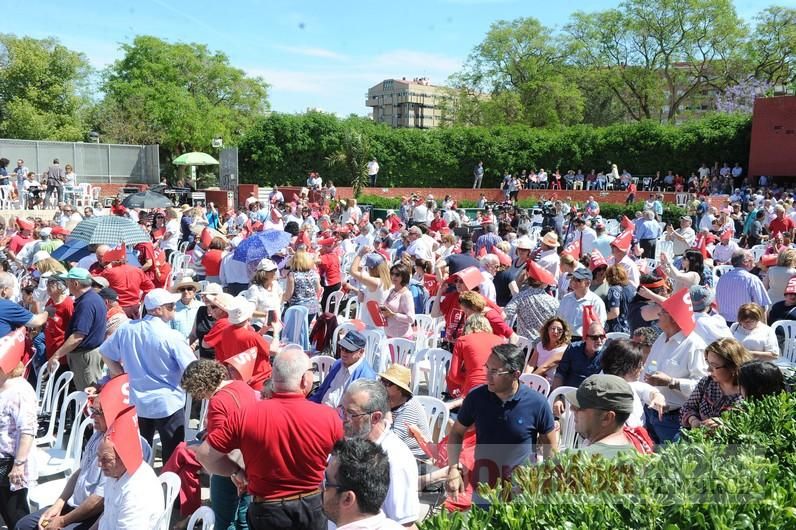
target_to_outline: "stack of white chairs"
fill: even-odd
[[[326,355],[316,355],[310,358],[311,365],[317,376],[317,381],[321,385],[329,373],[332,366],[336,360],[334,357]]]
[[[153,530],[171,530],[171,518],[173,505],[179,493],[181,482],[179,476],[171,472],[165,472],[158,477],[164,492],[165,509],[158,522]]]
[[[197,530],[196,525],[201,519],[202,525],[199,530],[214,530],[215,520],[214,513],[210,507],[202,506],[193,513],[190,518],[187,525],[186,530]]]
[[[411,367],[412,372],[411,377],[413,394],[419,395],[421,386],[421,381],[425,381],[426,385],[426,394],[432,397],[441,398],[443,393],[446,389],[446,379],[452,360],[452,354],[445,350],[438,348],[431,348],[416,352],[414,362]]]
[[[391,362],[389,351],[386,343],[387,339],[383,329],[368,329],[363,332],[366,340],[365,357],[373,369],[378,373],[384,371]]]
[[[65,473],[69,473],[79,465],[79,457],[76,461],[74,456],[80,452],[75,450],[75,444],[82,444],[82,438],[76,439],[77,433],[83,431],[79,426],[83,418],[82,414],[88,397],[84,391],[77,391],[68,395],[66,399],[60,406],[53,404],[54,410],[59,408],[57,433],[48,447],[35,447],[34,456],[36,460],[39,477],[49,477]],[[67,433],[66,422],[71,410],[74,423],[71,430]]]
[[[772,324],[773,331],[781,330],[784,335],[784,342],[781,349],[781,357],[793,363],[796,363],[796,321],[784,320],[778,320]]]
[[[430,342],[436,340],[435,335],[435,323],[431,316],[422,314],[415,314],[414,322],[415,326],[417,350],[424,349],[430,347]]]
[[[414,356],[416,349],[416,342],[405,338],[392,338],[386,340],[386,344],[390,351],[392,363],[399,364],[403,366],[410,367],[414,361]]]
[[[48,446],[52,447],[56,440],[56,436],[55,431],[58,420],[57,416],[59,405],[67,399],[69,389],[69,385],[73,378],[73,373],[70,371],[62,373],[56,380],[52,375],[46,383],[44,397],[42,398],[39,413],[41,415],[50,414],[50,417],[47,431],[45,435],[35,440],[36,446]]]
[[[754,258],[755,264],[759,261],[766,252],[768,246],[764,244],[759,244],[761,245],[756,245],[752,246],[750,250]]]
[[[413,398],[423,406],[425,412],[428,420],[429,431],[431,434],[431,442],[435,443],[439,443],[446,434],[448,422],[450,418],[450,411],[444,402],[440,399],[429,396],[417,396]]]
[[[628,340],[631,338],[629,334],[624,332],[608,332],[610,333],[606,333],[606,339],[609,340]]]
[[[574,419],[574,413],[565,399],[564,412],[558,420],[560,424],[559,440],[560,450],[574,449],[578,447],[579,436],[575,430]],[[578,390],[574,387],[564,386],[560,386],[551,392],[548,397],[548,402],[552,408],[555,402],[558,398],[566,399],[563,396],[571,391]]]

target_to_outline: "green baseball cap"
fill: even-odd
[[[65,274],[58,275],[57,278],[63,280],[81,280],[92,279],[92,277],[88,270],[81,268],[77,267],[73,267]]]
[[[627,413],[633,413],[634,394],[632,389],[624,379],[614,375],[598,374],[589,377],[582,382],[578,389],[565,394],[566,399],[576,407],[580,409],[594,409]]]

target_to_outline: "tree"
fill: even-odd
[[[328,161],[330,165],[344,167],[348,173],[353,191],[354,196],[357,197],[368,182],[367,168],[367,164],[370,158],[370,148],[368,138],[365,134],[351,127],[347,127],[343,133],[342,140],[342,144],[339,150],[329,156]]]
[[[748,77],[774,85],[796,85],[796,9],[774,6],[766,9],[755,17],[757,24],[751,37],[747,42],[743,51],[749,66],[744,70]]]
[[[120,142],[137,143],[159,143],[169,158],[189,151],[209,149],[213,137],[220,136],[229,144],[234,144],[251,125],[268,110],[267,85],[261,78],[250,78],[241,70],[231,66],[227,56],[220,52],[211,52],[205,45],[180,43],[172,44],[151,36],[138,36],[129,44],[122,45],[124,56],[105,71],[102,88],[105,94],[98,117],[98,126],[103,136]]]
[[[84,56],[68,49],[52,38],[39,40],[28,37],[17,37],[13,35],[0,35],[0,135],[9,138],[75,141],[85,139],[89,130],[84,119],[89,106],[86,86],[91,70]]]
[[[560,44],[551,31],[534,18],[521,18],[511,21],[499,21],[492,24],[484,40],[473,49],[462,71],[452,76],[451,81],[459,97],[468,101],[460,104],[463,111],[475,106],[480,108],[462,121],[471,121],[474,116],[484,125],[519,123],[538,126],[578,123],[582,117],[583,97],[577,87],[567,82],[562,72],[564,59]]]

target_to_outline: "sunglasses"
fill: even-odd
[[[187,286],[189,287],[182,287],[177,290],[180,292],[196,291],[195,290],[195,288],[193,287]]]
[[[588,338],[595,341],[601,340],[605,340],[607,338],[605,334],[601,334],[597,335],[587,335]]]

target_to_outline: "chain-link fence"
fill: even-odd
[[[9,159],[9,172],[15,167],[17,160],[22,159],[26,167],[40,175],[51,165],[54,159],[58,159],[62,167],[68,164],[74,168],[78,181],[94,184],[110,183],[117,184],[135,183],[156,184],[160,181],[159,145],[131,145],[38,141],[7,139],[0,139],[0,156]]]

